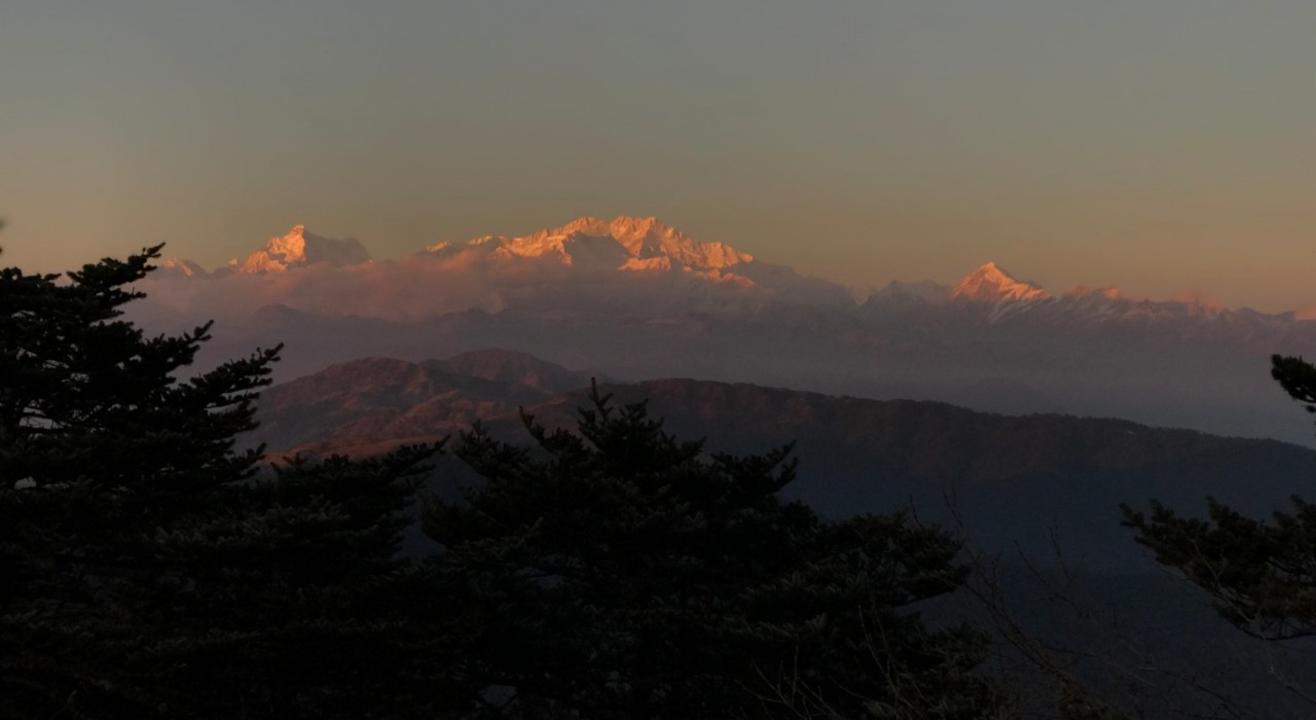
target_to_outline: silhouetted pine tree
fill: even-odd
[[[1137,531],[1137,540],[1154,551],[1158,561],[1181,571],[1186,577],[1212,595],[1221,614],[1238,628],[1253,636],[1274,640],[1316,635],[1316,506],[1294,495],[1292,513],[1277,512],[1267,521],[1252,519],[1209,497],[1207,519],[1181,517],[1173,510],[1153,501],[1148,514],[1124,506],[1125,524]],[[1295,400],[1304,404],[1308,412],[1316,412],[1316,367],[1298,357],[1272,357],[1272,375]]]
[[[993,716],[1000,696],[973,670],[985,653],[985,639],[965,626],[929,629],[916,611],[918,603],[953,591],[965,578],[956,542],[941,531],[919,527],[903,516],[866,516],[827,522],[802,504],[782,502],[777,493],[796,476],[789,447],[750,457],[706,456],[700,443],[678,441],[638,404],[617,408],[595,389],[591,408],[580,410],[577,432],[547,430],[523,416],[535,446],[526,449],[494,440],[480,426],[462,436],[456,453],[483,477],[462,502],[436,502],[426,513],[425,531],[445,548],[435,563],[449,587],[459,588],[473,637],[459,673],[480,692],[487,717],[607,719],[777,717],[979,718]]]
[[[433,448],[409,448],[373,461],[292,462],[272,476],[256,474],[262,449],[237,450],[237,436],[254,428],[255,402],[280,349],[262,350],[186,381],[179,377],[208,337],[209,323],[179,336],[149,337],[121,317],[122,307],[142,295],[131,289],[159,255],[159,245],[123,261],[107,259],[62,278],[0,269],[0,714],[7,718],[279,717],[395,717],[425,714],[442,692],[432,663],[442,654],[408,622],[435,601],[421,574],[397,554],[413,491]]]

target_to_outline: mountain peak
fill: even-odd
[[[286,271],[293,268],[322,262],[337,266],[358,264],[370,260],[370,255],[358,240],[353,238],[343,239],[328,238],[308,232],[303,224],[296,224],[284,235],[271,238],[264,247],[251,253],[237,268],[241,273],[256,274]]]
[[[979,301],[994,302],[1006,300],[1022,300],[1027,301],[1045,299],[1051,296],[1046,290],[1034,284],[1016,279],[993,261],[989,261],[963,278],[953,292],[953,297]]]
[[[560,234],[567,235],[575,233],[580,233],[590,235],[600,235],[607,234],[608,222],[593,216],[580,216],[557,228],[540,231],[552,234]]]
[[[204,276],[208,274],[205,269],[197,263],[191,260],[173,257],[168,257],[160,261],[158,267],[161,272],[167,274],[172,274],[187,278]]]
[[[564,234],[579,233],[597,236],[610,235],[615,237],[622,236],[642,236],[652,233],[663,235],[681,235],[653,215],[644,217],[620,215],[608,220],[586,215],[575,218],[559,228],[547,231],[556,234]]]
[[[439,243],[428,248],[431,253],[453,253],[482,246],[495,255],[526,257],[558,257],[566,265],[576,264],[578,260],[605,261],[614,269],[670,269],[677,267],[700,271],[720,270],[754,260],[751,256],[721,243],[697,241],[653,216],[640,217],[623,215],[606,220],[591,216],[578,217],[559,227],[544,229],[521,237],[487,236],[470,240],[463,244]]]

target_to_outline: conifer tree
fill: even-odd
[[[994,687],[973,672],[985,653],[985,639],[965,626],[929,629],[917,613],[918,603],[953,591],[965,578],[956,542],[944,532],[919,526],[900,514],[826,521],[802,504],[784,502],[777,493],[796,476],[789,447],[754,456],[707,455],[700,442],[679,441],[648,416],[644,403],[617,407],[596,388],[574,431],[544,429],[529,414],[522,417],[534,444],[527,448],[495,440],[480,426],[462,436],[455,452],[482,477],[461,502],[435,502],[426,513],[425,531],[444,548],[436,561],[439,576],[460,593],[475,635],[456,672],[479,690],[488,717],[608,719],[778,717],[989,718],[999,699]]]
[[[181,335],[150,337],[122,316],[124,305],[142,296],[132,286],[152,269],[158,245],[122,261],[107,259],[62,277],[0,269],[0,702],[5,717],[170,718],[421,717],[433,703],[436,652],[407,620],[433,600],[417,569],[397,556],[415,485],[433,448],[408,448],[374,461],[293,462],[273,475],[257,473],[263,448],[238,449],[239,435],[254,428],[255,402],[280,348],[263,349],[187,380],[181,376],[209,335],[209,323]]]
[[[1213,498],[1207,498],[1207,518],[1183,517],[1174,510],[1154,501],[1146,514],[1124,505],[1125,524],[1136,531],[1137,541],[1151,549],[1160,563],[1175,568],[1212,596],[1222,616],[1249,635],[1269,640],[1284,640],[1316,635],[1316,506],[1295,494],[1290,512],[1275,512],[1269,520],[1252,519]],[[1294,400],[1303,404],[1308,412],[1316,412],[1316,367],[1300,357],[1272,356],[1272,376]]]

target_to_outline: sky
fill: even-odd
[[[0,211],[5,264],[52,271],[164,241],[169,253],[216,266],[300,222],[321,235],[359,237],[377,257],[399,256],[434,242],[494,233],[521,234],[584,215],[655,215],[699,239],[724,241],[761,258],[857,286],[927,278],[949,282],[989,259],[1048,288],[1116,285],[1132,296],[1162,297],[1192,290],[1231,305],[1277,310],[1316,306],[1316,6],[1311,0],[847,0],[837,2],[677,0],[292,1],[0,0]]]

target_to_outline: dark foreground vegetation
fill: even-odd
[[[280,348],[266,349],[189,379],[183,375],[211,331],[207,324],[180,336],[150,337],[120,316],[159,247],[121,261],[105,260],[62,277],[0,270],[0,718],[802,718],[967,719],[1017,716],[1017,694],[991,670],[991,635],[966,623],[925,619],[927,604],[963,589],[971,570],[957,538],[900,514],[828,519],[778,494],[796,475],[789,446],[747,456],[718,455],[668,434],[642,403],[620,405],[596,390],[571,431],[547,430],[525,415],[527,445],[508,445],[476,427],[443,443],[403,447],[380,457],[263,464],[262,449],[239,449]],[[1316,630],[1316,509],[1295,498],[1296,512],[1258,523],[1214,502],[1209,519],[1182,518],[1166,507],[1125,513],[1139,540],[1215,598],[1226,617],[1245,632],[1281,641]],[[433,458],[452,452],[480,476],[459,501],[432,499],[420,491]],[[1116,717],[1066,675],[1049,705],[1058,717]],[[1298,359],[1275,358],[1275,376],[1298,401],[1316,405],[1316,369]],[[418,514],[430,551],[420,556],[399,552]]]

